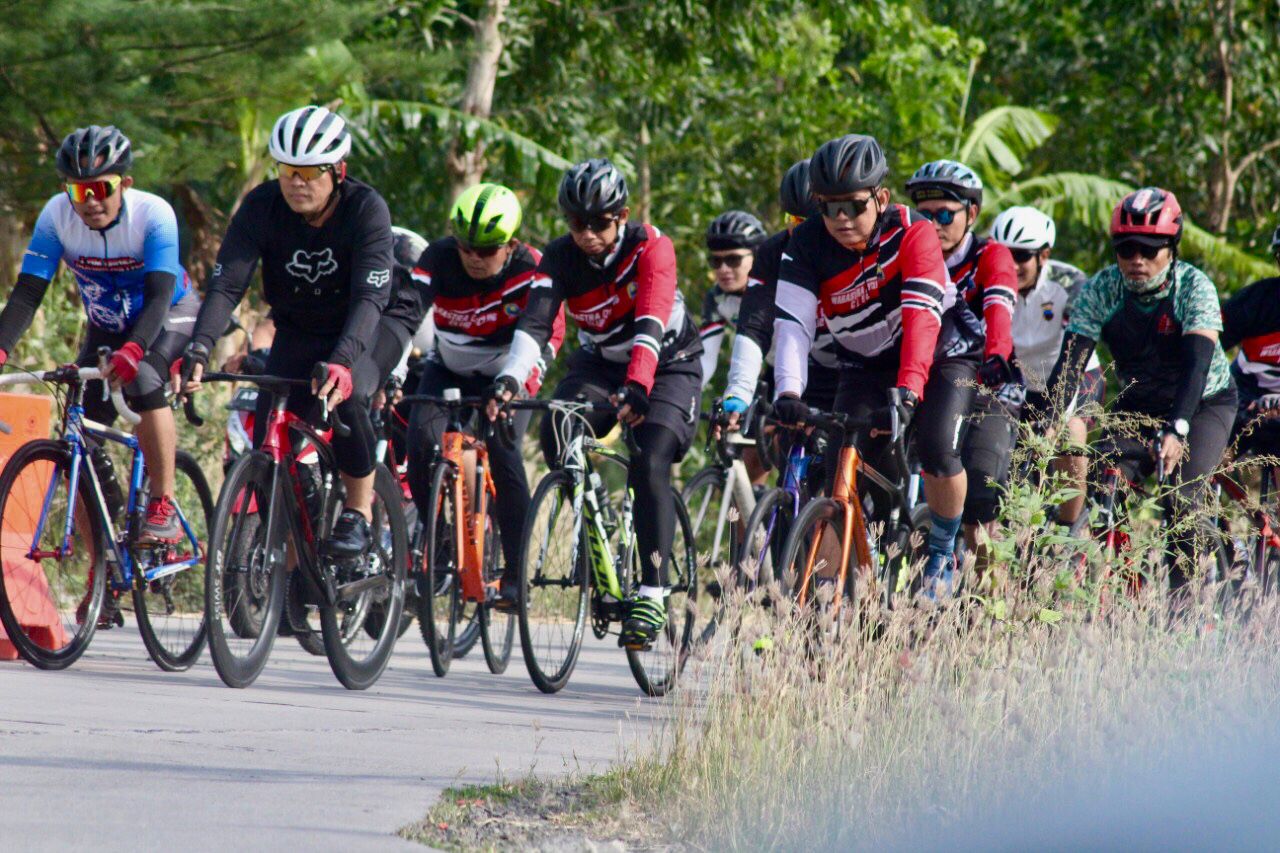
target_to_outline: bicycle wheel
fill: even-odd
[[[370,550],[357,566],[338,568],[337,600],[333,606],[320,606],[320,618],[326,653],[335,676],[349,690],[363,690],[376,683],[389,661],[397,639],[404,602],[404,584],[408,560],[408,537],[402,506],[402,495],[398,482],[383,464],[375,467]],[[364,620],[375,605],[385,615],[381,632],[373,638],[364,635]]]
[[[429,496],[429,510],[422,526],[422,539],[416,552],[421,555],[418,576],[418,621],[423,640],[429,651],[433,671],[437,677],[445,677],[453,658],[457,624],[461,609],[459,568],[457,564],[458,520],[455,516],[454,490],[457,486],[457,471],[451,463],[439,462],[436,467]]]
[[[462,601],[460,606],[457,629],[454,642],[453,659],[457,660],[465,657],[472,651],[480,640],[479,608],[475,602],[468,602]]]
[[[693,649],[698,607],[697,597],[699,593],[697,558],[694,548],[694,535],[689,515],[678,493],[673,492],[676,521],[670,556],[668,580],[670,584],[666,597],[667,624],[658,634],[650,648],[643,650],[627,649],[626,654],[631,671],[642,691],[648,695],[658,697],[665,695],[673,688]],[[639,584],[639,565],[632,572],[633,583]]]
[[[743,528],[749,514],[736,505],[732,495],[725,495],[726,469],[711,467],[698,472],[680,492],[686,506],[694,534],[694,546],[699,561],[710,569],[708,582],[714,582],[716,572],[723,568],[731,568],[735,565],[740,548]],[[725,499],[730,502],[717,540],[717,528],[720,524],[720,512]],[[711,590],[716,597],[720,594],[717,586]]]
[[[105,537],[85,470],[82,466],[73,512],[70,491],[71,450],[63,442],[37,439],[18,447],[0,475],[0,529],[0,614],[7,636],[25,660],[42,669],[57,670],[69,666],[82,655],[94,635],[106,585]],[[69,526],[70,536],[64,556],[57,556]]]
[[[844,508],[832,498],[814,498],[801,510],[787,538],[780,563],[784,576],[791,582],[795,596],[804,596],[806,606],[815,612],[826,611],[834,600],[835,590],[826,579],[838,577],[841,544]],[[856,572],[851,568],[846,574],[846,588],[851,589]]]
[[[381,603],[376,603],[370,609],[369,613],[364,622],[364,630],[369,637],[376,637],[381,633],[386,615],[385,606]],[[409,629],[413,621],[417,606],[416,601],[410,603],[408,594],[410,590],[406,585],[406,598],[402,611],[397,638],[401,638]],[[405,519],[405,525],[411,542],[417,530],[417,513],[415,504],[411,501],[402,502]]]
[[[778,578],[777,571],[782,546],[795,518],[795,497],[781,488],[767,490],[760,497],[744,528],[742,554],[735,566],[734,578],[736,583],[749,590]]]
[[[549,473],[540,481],[531,499],[521,557],[518,620],[523,654],[527,669],[534,684],[544,693],[556,693],[567,684],[581,650],[586,623],[589,577],[585,526],[573,510],[574,479],[566,471],[558,470]]]
[[[926,543],[931,523],[931,517],[927,504],[921,503],[913,507],[908,524],[898,523],[896,529],[887,531],[878,551],[881,562],[878,578],[883,606],[887,609],[893,609],[899,595],[907,593],[910,588],[910,571],[916,560],[926,552],[919,549]]]
[[[488,603],[478,605],[478,617],[479,633],[486,664],[492,674],[500,674],[506,671],[513,645],[516,623],[515,615],[511,612],[498,611]],[[484,579],[487,584],[499,582],[501,574],[501,551],[499,529],[493,502],[488,505],[488,516],[485,532],[485,542]]]
[[[272,501],[272,459],[263,451],[254,451],[241,456],[228,471],[213,514],[205,579],[205,605],[211,658],[220,677],[229,687],[245,688],[259,676],[272,649],[283,610],[285,589],[286,520],[277,516],[272,530],[268,530],[267,513]],[[234,629],[249,622],[251,618],[257,619],[257,631],[246,637]],[[253,608],[254,618],[242,611]]]
[[[164,671],[181,671],[189,668],[199,657],[207,637],[203,567],[199,563],[152,581],[146,581],[141,571],[136,569],[133,597],[138,627],[144,643],[154,662]],[[213,512],[213,500],[209,486],[199,465],[189,453],[179,450],[176,457],[174,501],[185,519],[199,548],[207,550],[209,541],[209,522]],[[135,550],[137,554],[149,550],[153,565],[175,564],[196,557],[191,540],[184,536],[184,540],[173,545]]]

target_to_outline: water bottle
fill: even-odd
[[[89,458],[96,474],[111,517],[116,518],[123,510],[125,503],[124,494],[115,472],[114,465],[105,448],[101,444],[94,443],[89,445],[88,452]]]

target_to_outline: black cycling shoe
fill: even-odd
[[[509,613],[518,611],[518,580],[509,581],[504,578],[500,584],[497,597],[493,600],[492,607],[496,611]]]
[[[324,544],[324,552],[327,556],[338,559],[358,559],[366,555],[371,545],[370,523],[359,511],[346,507],[337,520],[329,537]]]

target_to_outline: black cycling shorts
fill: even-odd
[[[963,515],[964,524],[984,524],[994,521],[997,515],[1000,495],[1007,484],[1013,450],[1017,434],[1017,420],[1003,402],[990,393],[978,393],[965,430],[962,452],[963,465],[967,475],[967,489]]]

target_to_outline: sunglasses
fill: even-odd
[[[1131,240],[1114,243],[1115,254],[1120,258],[1127,260],[1132,259],[1140,253],[1146,260],[1154,260],[1162,249],[1166,248],[1167,244],[1158,246],[1150,246]]]
[[[835,219],[842,213],[851,219],[855,218],[863,214],[871,204],[874,196],[858,199],[850,199],[835,201],[819,200],[818,204],[823,217]]]
[[[590,231],[594,233],[600,233],[608,230],[610,226],[619,221],[617,216],[596,216],[585,220],[576,216],[568,215],[566,220],[571,231],[577,232]]]
[[[966,208],[958,210],[949,209],[927,210],[918,210],[921,216],[929,220],[944,226],[950,226],[961,213],[965,212]]]
[[[295,165],[277,162],[276,169],[279,179],[290,179],[295,176],[300,177],[306,182],[314,181],[327,172],[332,172],[335,168],[330,164],[316,165]]]
[[[494,246],[472,246],[458,239],[457,245],[460,252],[473,256],[481,258],[490,258],[495,256],[506,244],[501,244]]]
[[[1027,263],[1038,256],[1038,251],[1022,249],[1012,249],[1011,252],[1012,257],[1016,264],[1023,264]]]
[[[724,266],[736,270],[743,264],[745,260],[752,256],[749,254],[733,254],[723,255],[707,254],[707,260],[708,264],[713,270]]]
[[[92,199],[102,200],[117,192],[123,180],[120,176],[108,175],[99,180],[66,182],[65,189],[71,201],[78,204],[84,203]]]

